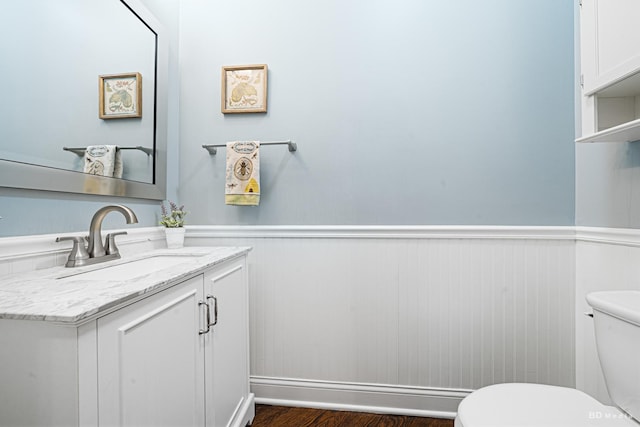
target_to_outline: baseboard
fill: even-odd
[[[253,393],[249,393],[248,397],[242,404],[238,409],[238,412],[234,415],[233,420],[230,424],[230,427],[245,427],[253,422],[255,415],[255,397]]]
[[[469,394],[471,390],[440,389],[421,387],[322,381],[314,380],[292,379],[252,376],[250,382],[257,404],[304,407],[324,409],[404,415],[451,419],[455,417],[460,401]]]

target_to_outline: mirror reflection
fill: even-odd
[[[82,173],[88,169],[84,148],[105,145],[123,147],[117,150],[122,169],[120,177],[125,180],[154,183],[156,55],[156,35],[125,3],[118,0],[93,1],[79,0],[25,0],[8,4],[0,15],[0,50],[3,54],[0,78],[2,85],[2,101],[0,105],[0,159]],[[140,117],[121,115],[104,119],[99,118],[99,76],[139,73],[141,86]],[[124,111],[136,101],[135,91],[127,93],[113,79],[111,88],[106,88],[107,106]]]

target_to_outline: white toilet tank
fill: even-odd
[[[595,292],[587,295],[587,301],[594,310],[594,323],[597,349],[607,388],[610,396],[615,405],[637,420],[640,420],[640,291],[610,291],[608,292]]]

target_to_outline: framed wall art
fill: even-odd
[[[262,113],[267,112],[267,82],[268,72],[266,63],[256,65],[228,66],[222,66],[222,86],[221,91],[222,95],[221,104],[222,113]]]
[[[104,119],[129,118],[137,118],[142,117],[142,77],[139,72],[121,74],[103,75],[99,75],[99,118]]]

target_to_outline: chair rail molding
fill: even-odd
[[[589,227],[580,226],[575,228],[575,241],[598,243],[626,246],[640,246],[640,229],[619,228]]]
[[[363,239],[367,238],[410,239],[536,239],[575,240],[575,227],[571,226],[466,226],[444,225],[440,226],[422,225],[397,226],[387,225],[372,226],[354,225],[293,225],[231,226],[192,225],[186,226],[188,236],[197,238],[202,237],[266,238],[352,238]]]

